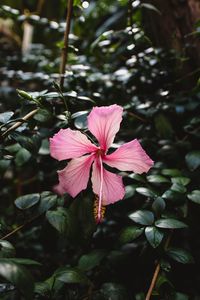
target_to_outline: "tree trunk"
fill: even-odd
[[[144,9],[144,22],[146,29],[147,34],[149,35],[155,46],[162,47],[166,49],[175,49],[177,52],[183,59],[182,73],[188,74],[189,77],[193,84],[196,82],[197,76],[191,76],[193,73],[197,75],[200,64],[200,41],[195,32],[195,24],[198,19],[200,19],[200,0],[142,0],[141,2],[148,3],[154,5],[161,13],[159,14],[152,10],[148,9]]]

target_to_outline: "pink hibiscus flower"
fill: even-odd
[[[93,191],[99,197],[97,220],[101,221],[101,209],[102,205],[107,205],[123,199],[125,193],[125,189],[123,184],[122,177],[105,169],[104,164],[118,169],[122,171],[130,171],[140,174],[149,170],[152,166],[153,162],[143,149],[137,139],[124,144],[111,154],[107,154],[108,149],[112,144],[116,134],[119,130],[123,111],[122,107],[115,104],[110,106],[94,107],[88,117],[88,128],[95,137],[99,143],[99,147],[94,144],[83,134],[80,131],[68,129],[62,129],[50,139],[50,152],[52,157],[58,160],[72,159],[64,169],[58,172],[59,178],[59,185],[63,193],[68,192],[72,197],[76,197],[81,191],[86,189],[89,179],[91,166],[93,165],[92,175],[91,178]]]

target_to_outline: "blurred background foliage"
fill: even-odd
[[[61,93],[58,82],[67,7],[67,1],[2,0],[0,8],[0,98],[0,178],[1,182],[0,199],[0,299],[77,299],[110,300],[150,299],[146,297],[157,263],[160,269],[151,299],[200,300],[200,218],[200,189],[199,182],[200,152],[199,148],[200,126],[199,108],[200,104],[199,77],[199,25],[200,9],[198,1],[192,0],[145,0],[97,0],[89,1],[74,0],[71,32],[69,36],[69,50],[64,87]],[[49,138],[61,128],[71,128],[87,132],[87,116],[93,106],[109,105],[115,103],[124,107],[124,118],[114,146],[137,137],[156,164],[147,175],[139,175],[122,172],[126,189],[125,199],[107,207],[105,217],[101,224],[95,224],[93,212],[94,198],[90,186],[75,199],[71,199],[68,195],[60,196],[56,194],[57,175],[56,170],[61,169],[66,163],[56,161],[49,156]],[[16,129],[9,132],[5,131],[28,113],[37,109],[30,119]]]

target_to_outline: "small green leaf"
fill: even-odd
[[[106,282],[101,286],[100,293],[101,297],[97,299],[106,300],[126,300],[130,299],[130,298],[129,294],[125,286],[118,283],[112,282]]]
[[[171,190],[178,193],[184,194],[187,190],[183,185],[178,183],[174,183],[171,187]]]
[[[15,157],[15,161],[16,165],[20,167],[26,163],[31,157],[31,153],[27,150],[25,148],[21,148],[17,153]]]
[[[66,210],[62,208],[57,209],[59,210],[53,211],[47,211],[46,216],[50,224],[55,228],[61,233],[65,233],[67,229],[68,223],[68,214],[67,210]]]
[[[6,258],[13,257],[15,254],[15,249],[13,245],[9,242],[5,240],[0,240],[0,258]]]
[[[89,282],[88,278],[82,273],[82,271],[77,268],[73,268],[67,267],[68,268],[63,268],[62,271],[56,272],[56,274],[55,275],[57,280],[64,282],[69,284],[74,283],[88,284]]]
[[[151,183],[163,183],[170,182],[168,181],[170,180],[165,177],[161,175],[149,175],[148,177],[147,175],[147,180]]]
[[[149,226],[145,228],[145,234],[148,241],[153,248],[154,248],[158,247],[162,240],[164,236],[164,233],[158,230],[156,227],[152,226]]]
[[[172,183],[176,183],[184,186],[188,185],[190,183],[191,179],[187,177],[173,177],[175,178],[171,178]]]
[[[47,211],[55,205],[57,201],[57,195],[54,194],[48,191],[45,191],[41,193],[41,196],[38,208],[38,213],[41,214],[45,213]]]
[[[11,111],[7,111],[9,112],[0,113],[0,123],[3,123],[4,124],[8,122],[14,114],[15,113]]]
[[[52,116],[51,112],[46,109],[39,109],[39,111],[34,115],[34,119],[39,122],[43,123],[46,122],[50,120]]]
[[[192,171],[195,171],[200,165],[200,151],[198,150],[194,151],[192,151],[187,154],[185,158],[188,168]]]
[[[154,201],[152,205],[152,208],[158,216],[160,214],[165,210],[166,205],[164,200],[160,197],[157,197]]]
[[[147,210],[139,210],[133,213],[129,214],[129,218],[135,222],[142,225],[151,225],[154,221],[154,216],[152,212]]]
[[[20,292],[24,295],[25,299],[29,300],[33,299],[34,283],[32,277],[28,271],[22,266],[11,261],[7,258],[4,258],[0,259],[0,276],[2,276],[2,277],[10,282],[18,288]]]
[[[181,172],[177,169],[163,169],[161,172],[162,174],[168,176],[172,177],[181,176]]]
[[[175,248],[171,248],[166,251],[167,255],[174,259],[176,261],[181,263],[186,264],[194,263],[194,260],[191,254],[187,251],[183,249]]]
[[[18,208],[23,210],[28,209],[38,203],[40,199],[40,194],[36,193],[32,194],[30,194],[18,197],[15,201],[16,202],[14,202],[17,207]]]
[[[136,188],[136,190],[138,193],[147,197],[155,197],[156,195],[153,191],[147,188],[143,187],[140,187]]]
[[[34,266],[41,266],[41,263],[40,263],[36,261],[31,259],[19,258],[12,258],[8,260],[13,261],[11,262],[16,263],[21,265],[25,265],[29,266],[27,265]]]
[[[191,193],[187,195],[188,199],[189,199],[193,202],[199,204],[200,204],[200,190],[193,190],[192,193]]]
[[[138,237],[143,233],[144,229],[143,227],[131,226],[129,226],[125,228],[120,232],[119,240],[120,242],[121,243],[123,244],[128,243],[132,241]]]
[[[107,252],[105,250],[97,249],[89,253],[81,256],[78,263],[78,267],[82,270],[84,271],[88,271],[94,268],[99,265],[102,259],[106,256]]]
[[[143,7],[147,9],[152,10],[159,14],[160,16],[161,14],[160,10],[159,10],[153,5],[149,3],[143,3],[139,6],[142,7]]]
[[[135,185],[127,185],[125,188],[125,193],[126,191],[125,195],[125,199],[129,199],[129,198],[133,197],[133,196],[135,193],[135,188],[136,190]]]
[[[155,222],[155,225],[160,228],[173,229],[185,228],[188,227],[186,224],[178,220],[170,218],[166,219],[160,219]]]

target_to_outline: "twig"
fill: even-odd
[[[138,119],[143,122],[147,122],[147,120],[140,116],[139,116],[132,112],[127,112],[127,114],[137,119]]]
[[[33,221],[41,215],[38,215],[34,217],[29,220],[25,223],[19,226],[12,231],[1,238],[0,239],[1,240],[5,240],[20,230]]]
[[[67,14],[66,19],[66,27],[64,35],[64,45],[62,51],[61,61],[60,70],[60,88],[63,89],[64,80],[65,68],[67,62],[68,56],[68,52],[69,36],[71,21],[72,12],[73,4],[73,0],[68,0]]]
[[[43,6],[45,2],[45,0],[39,0],[37,5],[36,14],[39,15],[41,14],[43,7]]]
[[[30,112],[22,118],[21,117],[21,121],[19,121],[13,125],[8,129],[4,132],[3,131],[2,137],[4,137],[11,131],[19,127],[20,125],[21,127],[21,124],[25,122],[30,118],[37,113],[39,109],[38,108]]]
[[[150,300],[153,290],[156,284],[157,280],[161,267],[160,263],[161,262],[157,263],[153,276],[151,283],[146,296],[145,300]],[[165,244],[164,249],[167,249],[171,240],[172,235],[173,231],[171,231],[171,232],[167,239]]]

